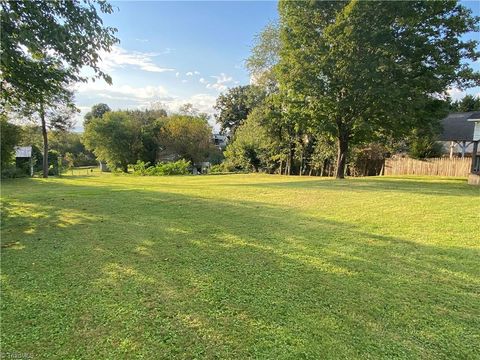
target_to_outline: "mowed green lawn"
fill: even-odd
[[[104,176],[67,176],[62,178],[13,180],[2,182],[2,247],[1,352],[26,353],[38,359],[190,359],[213,358],[224,359],[346,359],[369,358],[471,359],[480,357],[480,188],[467,185],[465,179],[419,178],[362,178],[339,181],[319,178],[245,175],[164,177]]]

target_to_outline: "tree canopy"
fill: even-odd
[[[125,112],[117,111],[113,111],[104,114],[103,118],[93,118],[86,123],[83,140],[87,148],[93,152],[99,160],[104,161],[108,164],[111,169],[119,168],[126,172],[129,164],[133,164],[138,160],[143,149],[142,138],[141,140],[142,129],[134,118],[130,116]]]
[[[450,110],[452,111],[461,112],[480,111],[480,96],[468,95],[466,95],[466,96],[459,100],[455,101],[450,104]]]
[[[462,88],[478,84],[480,76],[464,60],[477,60],[476,40],[463,40],[462,35],[468,32],[478,30],[478,21],[465,6],[455,1],[430,2],[426,1],[411,1],[408,6],[401,2],[340,1],[336,2],[306,1],[299,2],[282,0],[279,4],[281,50],[277,76],[279,81],[282,102],[287,114],[299,111],[308,115],[305,119],[338,141],[337,177],[342,178],[345,172],[346,158],[350,144],[387,136],[400,137],[412,130],[418,121],[434,121],[442,116],[439,96],[444,96],[448,88],[455,86]]]
[[[265,96],[264,90],[258,86],[250,85],[238,86],[230,89],[225,93],[221,94],[217,99],[216,104],[214,107],[217,112],[216,117],[216,121],[220,124],[222,132],[229,131],[232,136],[236,129],[247,117],[252,110],[261,103]]]
[[[197,117],[185,115],[173,115],[163,120],[163,122],[158,136],[158,140],[163,154],[173,154],[193,163],[203,161],[205,161],[209,154],[213,150],[212,139],[212,129],[208,124],[207,120],[202,117]]]
[[[113,7],[104,0],[86,0],[81,2],[55,1],[1,1],[1,8],[1,42],[2,54],[0,63],[2,75],[2,99],[5,104],[38,103],[38,100],[51,94],[57,94],[68,85],[80,81],[86,81],[87,77],[80,72],[83,67],[89,67],[93,72],[93,77],[99,77],[111,84],[111,79],[99,66],[101,51],[109,51],[118,40],[114,35],[117,29],[104,26],[98,12],[113,13]]]
[[[169,116],[162,110],[135,110],[133,111],[111,111],[104,114],[102,118],[93,118],[85,124],[85,131],[83,135],[83,141],[86,147],[92,151],[100,161],[105,161],[111,169],[120,169],[126,172],[129,164],[134,164],[138,161],[153,164],[164,158],[174,159],[181,158],[193,162],[205,161],[214,149],[212,142],[211,128],[208,124],[207,120],[200,116],[192,116],[176,114]]]
[[[100,118],[106,113],[112,110],[110,108],[107,104],[103,103],[99,103],[94,105],[93,105],[91,109],[84,117],[85,121],[89,121],[93,118]]]

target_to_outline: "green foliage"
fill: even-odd
[[[143,176],[148,175],[148,169],[153,168],[149,166],[150,164],[149,162],[145,163],[144,161],[138,160],[136,164],[132,165],[134,175]]]
[[[164,110],[149,110],[145,111],[116,111],[104,113],[103,118],[93,118],[85,124],[85,131],[82,139],[87,148],[93,151],[99,160],[105,161],[112,170],[118,168],[127,173],[128,164],[134,164],[139,160],[144,162],[155,163],[158,159],[171,158],[175,159],[182,158],[192,162],[204,161],[215,150],[212,144],[210,127],[206,118],[182,115],[173,115],[167,118]]]
[[[190,173],[189,168],[190,170],[191,162],[183,159],[179,160],[174,162],[166,162],[160,163],[155,166],[155,175],[185,175]]]
[[[85,146],[95,154],[98,159],[107,163],[110,169],[120,169],[126,173],[128,170],[128,164],[134,163],[141,158],[141,154],[143,150],[142,137],[142,126],[131,116],[127,112],[116,111],[104,113],[103,118],[93,118],[85,124],[83,139]]]
[[[480,111],[480,96],[467,95],[461,99],[450,104],[450,110],[452,111],[459,112],[463,112]]]
[[[96,165],[95,155],[86,149],[82,141],[82,134],[69,131],[63,131],[55,130],[49,132],[49,149],[56,151],[64,157],[68,154],[72,158],[74,167]],[[43,148],[43,140],[40,126],[34,124],[32,125],[25,125],[21,126],[21,130],[22,135],[18,145],[25,146],[34,146],[37,150]],[[41,153],[39,158],[38,159],[42,158]]]
[[[220,95],[217,99],[214,107],[217,111],[216,120],[220,125],[223,132],[228,131],[233,135],[237,127],[239,127],[247,117],[252,110],[262,102],[265,97],[265,92],[261,87],[250,85],[238,86],[230,89],[225,93]]]
[[[112,110],[110,108],[107,104],[103,103],[99,103],[92,106],[91,111],[88,112],[84,117],[85,121],[87,122],[93,118],[102,118],[104,114]]]
[[[98,12],[109,14],[113,12],[113,8],[105,1],[91,1],[83,2],[49,1],[45,2],[27,1],[1,1],[1,44],[2,52],[0,69],[2,73],[2,101],[6,104],[17,106],[37,104],[45,97],[61,94],[67,85],[80,81],[86,81],[87,77],[81,74],[82,68],[87,67],[93,70],[94,76],[102,78],[111,84],[111,79],[100,67],[99,51],[109,51],[118,40],[115,36],[116,28],[105,27]]]
[[[14,162],[14,147],[18,145],[20,141],[21,137],[21,129],[19,126],[9,123],[4,117],[0,117],[0,148],[1,152],[0,156],[1,162],[1,168],[3,169],[10,165]]]
[[[4,179],[23,178],[29,176],[28,172],[25,171],[25,169],[16,167],[16,166],[11,165],[9,166],[2,167],[1,172],[1,178]]]
[[[218,174],[228,172],[225,165],[223,164],[215,164],[211,166],[209,170],[209,173],[214,174]]]
[[[255,36],[254,45],[251,50],[251,54],[246,62],[246,66],[250,73],[251,78],[254,79],[254,83],[264,88],[269,92],[275,92],[278,87],[278,82],[276,78],[274,70],[280,59],[280,36],[279,32],[280,28],[278,23],[269,23],[262,31],[262,32]]]
[[[409,145],[408,155],[413,158],[417,159],[421,159],[441,157],[444,152],[442,144],[438,142],[438,139],[434,137],[426,135],[419,135],[415,134],[411,141]]]
[[[227,147],[225,151],[225,168],[232,170],[243,170],[256,172],[269,169],[271,165],[271,152],[273,149],[273,144],[271,139],[264,126],[261,124],[263,112],[263,108],[255,108],[248,117],[246,121],[237,129],[233,141]]]
[[[177,175],[186,175],[190,173],[191,162],[181,159],[174,162],[163,162],[159,163],[154,166],[149,166],[150,163],[146,163],[142,161],[138,160],[136,164],[132,165],[133,169],[133,174],[140,176],[154,176]]]
[[[193,163],[203,161],[207,158],[211,152],[215,150],[212,143],[212,131],[206,119],[201,117],[196,117],[184,115],[173,115],[162,120],[162,125],[159,132],[158,141],[162,150],[160,156],[168,156],[173,155],[178,158],[186,159]]]
[[[282,108],[286,117],[291,118],[298,113],[305,115],[294,123],[297,128],[312,126],[338,140],[337,177],[343,177],[349,145],[373,141],[386,136],[402,138],[421,122],[438,120],[447,113],[440,113],[432,103],[438,102],[437,94],[445,94],[447,89],[454,86],[465,87],[478,85],[480,77],[464,60],[475,60],[478,54],[476,50],[477,41],[464,39],[463,34],[478,30],[478,21],[464,5],[453,1],[445,2],[411,1],[407,7],[401,2],[389,1],[375,2],[363,1],[337,2],[303,1],[279,1],[281,50],[277,73],[281,95]]]

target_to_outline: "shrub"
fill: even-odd
[[[136,175],[142,176],[149,175],[153,175],[150,173],[148,173],[148,170],[155,167],[149,167],[150,162],[146,162],[146,163],[140,160],[138,160],[137,163],[132,166],[133,168],[133,174]]]
[[[190,164],[191,166],[190,162],[182,159],[175,162],[169,162],[161,163],[157,164],[155,174],[156,175],[160,176],[165,175],[184,175],[189,174]]]
[[[219,164],[215,165],[212,165],[209,172],[212,173],[219,173],[226,172],[226,170],[223,164]]]
[[[29,175],[28,174],[24,169],[11,166],[13,167],[7,167],[2,169],[1,172],[1,178],[17,178],[26,177]]]
[[[146,163],[142,161],[138,160],[137,163],[132,166],[134,175],[145,176],[153,176],[176,175],[184,175],[189,174],[191,165],[189,161],[188,161],[182,159],[175,162],[163,162],[159,163],[155,166],[149,166],[148,162]]]

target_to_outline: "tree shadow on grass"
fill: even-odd
[[[285,181],[265,182],[249,184],[235,184],[229,185],[235,187],[240,186],[266,188],[283,188],[292,189],[319,190],[323,189],[328,190],[356,191],[379,192],[395,192],[412,194],[442,196],[457,196],[461,197],[465,196],[469,197],[480,196],[480,188],[474,186],[468,185],[466,179],[444,178],[427,179],[419,177],[402,177],[398,178],[394,177],[367,177],[363,178],[350,178],[342,180],[337,180],[330,178],[320,178],[314,179],[310,178],[304,181]]]
[[[149,358],[343,358],[472,357],[480,350],[475,338],[479,324],[478,290],[480,286],[478,267],[479,251],[474,249],[421,244],[398,238],[365,232],[360,226],[305,215],[298,211],[251,201],[219,201],[161,191],[131,190],[123,187],[101,188],[54,183],[42,185],[42,193],[17,193],[10,203],[2,234],[6,241],[20,241],[24,247],[19,251],[3,248],[2,269],[4,280],[2,305],[4,349],[36,353],[43,351],[43,355],[85,358],[116,356],[143,356]],[[72,214],[73,220],[61,226],[64,214]],[[18,218],[18,207],[26,208]],[[36,214],[46,214],[40,220]],[[16,232],[5,232],[16,227]]]

